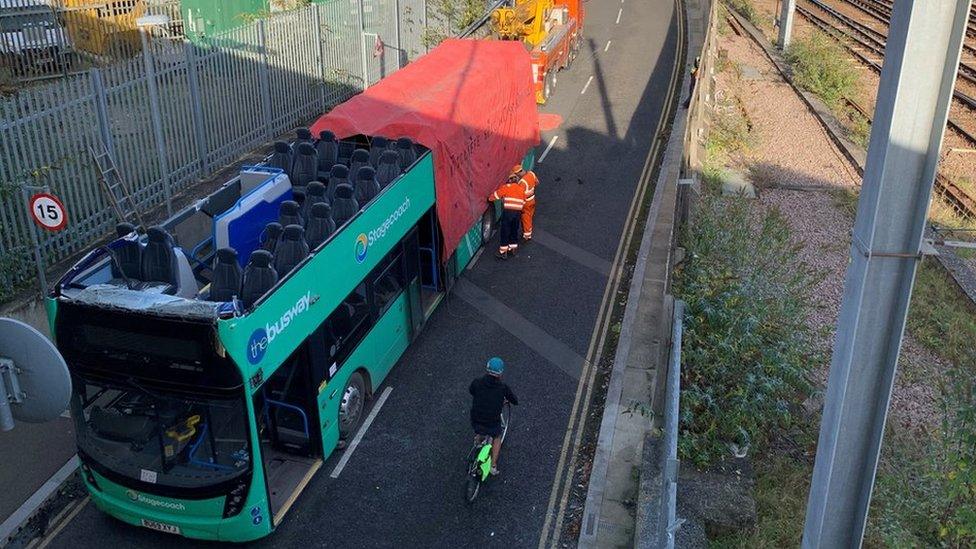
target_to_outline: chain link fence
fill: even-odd
[[[0,100],[0,284],[7,291],[38,276],[33,239],[37,236],[39,257],[48,265],[68,258],[110,232],[115,221],[91,161],[89,147],[101,144],[111,152],[141,211],[169,203],[171,197],[257,146],[319,114],[388,75],[427,50],[423,37],[427,8],[423,0],[334,0],[291,11],[194,42],[172,38],[167,33],[136,31],[135,55],[100,68],[92,68],[41,86],[33,86]],[[49,188],[63,199],[68,213],[68,229],[54,234],[35,228],[19,189],[26,185]],[[28,0],[0,0],[0,7],[9,2],[32,2]]]

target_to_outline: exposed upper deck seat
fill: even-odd
[[[281,224],[277,222],[272,222],[267,224],[260,237],[260,248],[274,254],[277,244],[283,230],[283,228]]]
[[[347,167],[341,164],[336,164],[331,170],[326,191],[326,195],[330,203],[330,204],[334,201],[336,188],[340,185],[349,183],[349,171]]]
[[[313,138],[311,133],[308,128],[303,127],[296,129],[296,139],[293,143],[293,147],[294,147],[301,143],[306,143],[313,144]]]
[[[357,143],[343,140],[338,142],[338,163],[339,163],[349,166],[353,152],[357,149]]]
[[[340,184],[335,191],[335,197],[332,204],[332,215],[337,227],[340,227],[359,212],[360,207],[355,197],[355,192],[352,186],[348,184]]]
[[[132,223],[122,223],[116,224],[116,234],[121,240],[114,248],[115,261],[111,264],[112,278],[119,279],[139,280],[141,275],[142,246],[137,239],[136,228]]]
[[[311,143],[302,142],[297,144],[295,151],[294,161],[290,177],[292,185],[296,187],[303,187],[318,177],[318,162],[316,152]]]
[[[375,176],[375,170],[368,166],[363,166],[358,172],[355,188],[355,197],[359,205],[363,207],[379,194],[381,190]]]
[[[376,168],[379,164],[382,154],[388,150],[390,145],[390,140],[385,137],[377,136],[372,138],[370,145],[369,156],[369,163],[372,167]]]
[[[349,174],[350,182],[355,182],[359,169],[365,166],[369,166],[369,152],[365,149],[357,149],[353,152],[349,166]]]
[[[193,272],[186,257],[181,250],[176,247],[172,237],[165,229],[159,226],[147,229],[147,242],[142,252],[140,282],[138,289],[142,290],[187,297],[194,297],[198,290]]]
[[[241,299],[246,307],[250,307],[262,296],[278,282],[278,274],[272,265],[273,259],[272,254],[265,250],[256,250],[251,255],[243,274]]]
[[[326,186],[317,180],[309,183],[306,189],[306,198],[305,202],[302,206],[303,217],[307,224],[310,217],[310,211],[313,206],[318,203],[329,202]]]
[[[278,221],[282,227],[286,227],[289,225],[295,225],[304,226],[304,220],[301,214],[301,208],[298,203],[292,200],[286,200],[281,203],[279,209]]]
[[[376,179],[381,189],[386,187],[401,174],[400,163],[400,157],[398,152],[394,150],[385,150],[381,156],[376,171]]]
[[[275,261],[274,266],[279,275],[283,277],[293,269],[309,255],[309,246],[305,239],[305,232],[303,227],[299,225],[294,224],[285,226],[275,252]]]
[[[306,227],[305,237],[310,248],[314,249],[331,236],[336,229],[336,225],[332,217],[330,204],[324,202],[320,202],[312,205]]]
[[[327,130],[320,132],[318,141],[315,145],[317,155],[318,169],[320,179],[324,180],[327,176],[333,166],[338,163],[339,147],[333,132]]]
[[[209,301],[226,302],[230,301],[236,296],[240,296],[243,276],[243,271],[239,263],[236,251],[232,248],[222,248],[217,250],[213,270],[213,276],[210,288]]]
[[[406,171],[417,159],[417,154],[411,139],[404,137],[400,137],[396,143],[396,149],[400,156],[400,164],[401,172]]]
[[[251,252],[259,248],[262,242],[261,237],[268,223],[277,219],[279,210],[284,202],[290,201],[293,196],[292,188],[286,175],[278,171],[265,169],[265,173],[260,172],[261,168],[254,168],[242,175],[250,175],[249,179],[263,179],[259,184],[248,183],[248,187],[253,187],[224,212],[215,217],[213,224],[213,245],[215,249],[232,248],[237,251],[239,263],[243,266],[247,262]]]
[[[274,168],[280,169],[290,174],[292,169],[293,161],[293,153],[291,148],[286,142],[278,141],[274,143],[272,155],[267,159],[267,165]]]

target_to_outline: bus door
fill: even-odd
[[[268,378],[254,396],[254,403],[271,511],[277,523],[322,463],[322,447],[317,404],[314,395],[311,362],[308,346],[303,344]]]
[[[441,263],[440,253],[442,248],[442,240],[434,209],[432,207],[420,220],[417,225],[417,238],[416,247],[421,307],[424,319],[428,318],[437,304],[443,296],[445,291],[444,269]]]

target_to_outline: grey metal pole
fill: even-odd
[[[781,9],[779,19],[779,32],[778,43],[780,48],[784,50],[790,45],[791,41],[794,22],[796,4],[796,0],[781,0]]]
[[[361,67],[363,79],[363,90],[367,89],[370,85],[369,78],[367,52],[367,48],[365,36],[364,0],[358,0],[359,24],[361,51]]]
[[[107,151],[111,154],[113,159],[116,158],[114,143],[110,127],[110,121],[108,113],[107,98],[103,79],[101,71],[97,67],[89,70],[91,84],[94,96],[94,102],[96,109],[96,116],[99,128],[99,134],[103,143]]]
[[[267,40],[265,29],[265,22],[262,18],[257,21],[257,27],[261,60],[259,67],[259,82],[261,93],[262,108],[265,121],[265,138],[270,139],[274,134],[272,126],[273,115],[271,97],[270,74]]]
[[[198,67],[196,57],[195,45],[189,41],[183,44],[190,95],[191,117],[201,177],[210,173],[210,168],[207,156],[208,147],[206,136],[205,118],[203,110]]]
[[[160,106],[160,98],[154,63],[145,29],[139,28],[150,101],[150,111],[156,145],[157,162],[161,173],[167,217],[172,216],[172,194],[170,173],[168,164],[165,138],[162,127],[162,120]]]
[[[326,109],[326,79],[324,49],[320,8],[318,3],[313,3],[312,15],[314,19],[314,39],[316,47],[318,71],[318,80],[317,85],[320,91],[319,95],[321,104],[320,108],[323,113]]]
[[[397,58],[397,70],[402,68],[404,54],[401,41],[401,23],[400,0],[395,0],[394,3],[395,29],[396,52]]]
[[[0,431],[9,431],[13,429],[15,425],[11,407],[11,396],[7,388],[7,372],[14,372],[15,366],[11,360],[0,357]]]
[[[46,277],[46,267],[39,237],[37,231],[39,230],[35,223],[29,223],[33,250],[41,295],[46,294],[48,287]],[[29,205],[31,193],[36,190],[49,191],[45,188],[22,186],[23,205]]]
[[[863,537],[904,326],[920,251],[922,236],[958,65],[971,0],[896,0],[892,13],[864,177],[852,239],[852,248],[836,335],[803,537],[804,548],[860,547]]]

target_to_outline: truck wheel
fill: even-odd
[[[544,102],[547,102],[551,96],[553,90],[555,85],[555,78],[553,74],[554,71],[550,70],[547,73],[544,79],[543,92],[543,98]]]

